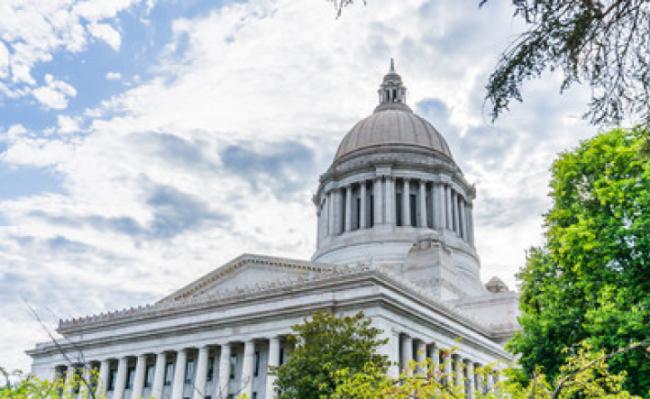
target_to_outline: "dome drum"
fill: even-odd
[[[391,71],[386,76],[379,89],[380,104],[370,116],[361,120],[346,134],[339,146],[331,166],[321,177],[318,190],[314,197],[318,217],[317,249],[311,260],[335,264],[372,263],[390,265],[416,282],[429,282],[431,290],[439,290],[443,296],[481,295],[485,290],[479,279],[479,260],[474,245],[473,202],[476,190],[465,179],[442,135],[427,121],[414,113],[405,103],[405,89],[392,64]],[[429,243],[427,249],[413,250],[413,246],[424,238]],[[454,289],[441,289],[445,285]]]

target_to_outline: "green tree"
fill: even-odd
[[[568,357],[555,379],[550,382],[542,372],[536,372],[531,380],[522,384],[517,378],[511,378],[517,371],[509,368],[503,371],[499,382],[495,386],[488,389],[486,385],[487,375],[496,373],[494,366],[490,365],[475,370],[479,377],[478,384],[474,385],[462,374],[458,379],[454,372],[447,374],[444,366],[434,364],[430,359],[420,363],[411,362],[409,370],[403,372],[399,378],[391,378],[371,366],[358,373],[352,373],[344,369],[337,372],[338,383],[336,390],[329,399],[462,399],[471,397],[473,399],[572,399],[577,398],[628,399],[639,398],[624,390],[625,372],[613,373],[609,370],[607,360],[638,348],[634,345],[622,348],[608,355],[601,351],[595,351],[587,344],[582,344],[576,354]],[[470,396],[469,386],[476,387]],[[449,381],[461,383],[447,383]]]
[[[539,366],[549,377],[556,377],[567,357],[575,352],[577,343],[584,340],[598,350],[613,351],[633,341],[641,342],[650,338],[650,160],[644,152],[650,137],[649,130],[639,128],[630,130],[618,129],[604,133],[584,142],[575,150],[561,154],[552,167],[551,195],[553,206],[546,216],[546,245],[529,251],[527,263],[518,276],[522,284],[520,302],[522,328],[508,344],[508,349],[520,355],[519,361],[528,379]],[[627,371],[626,388],[635,394],[647,395],[650,387],[650,353],[635,349],[610,359],[609,363],[614,372]]]
[[[387,341],[378,338],[382,331],[371,326],[371,321],[360,312],[353,316],[338,317],[330,312],[317,312],[303,324],[292,327],[295,334],[289,337],[291,343],[294,347],[285,363],[273,371],[277,374],[276,386],[280,399],[318,399],[329,396],[336,388],[335,374],[338,370],[346,369],[353,373],[359,372],[370,365],[380,372],[385,373],[389,364],[386,356],[377,354],[377,349]]]

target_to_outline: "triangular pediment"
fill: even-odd
[[[299,280],[309,278],[324,272],[332,270],[333,266],[305,261],[259,255],[243,254],[164,298],[159,303],[176,301],[183,299],[207,296],[228,290],[251,287],[278,281]]]

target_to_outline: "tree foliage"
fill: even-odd
[[[592,98],[587,115],[594,124],[620,123],[626,115],[638,115],[646,125],[650,125],[650,4],[648,0],[512,0],[515,10],[514,16],[522,19],[529,27],[503,54],[487,85],[487,98],[492,104],[492,115],[495,119],[501,112],[507,109],[512,99],[522,101],[521,87],[524,81],[539,77],[544,70],[561,70],[563,74],[562,91],[575,83],[583,82],[588,83],[592,90]],[[489,0],[481,0],[481,6]]]
[[[377,354],[377,349],[387,341],[379,339],[381,331],[371,326],[371,321],[361,313],[351,316],[338,317],[330,312],[318,312],[302,324],[293,327],[294,333],[290,338],[290,342],[294,347],[287,361],[274,371],[277,375],[276,386],[279,392],[279,399],[318,399],[329,396],[336,388],[337,382],[335,376],[338,370],[346,369],[353,373],[361,372],[364,367],[372,367],[379,372],[385,373],[389,364],[385,356]]]
[[[489,389],[486,383],[488,374],[496,373],[495,365],[488,365],[476,370],[480,382],[470,395],[468,387],[475,382],[468,379],[463,374],[457,379],[455,372],[447,373],[450,356],[446,357],[445,363],[438,365],[428,359],[421,363],[411,362],[408,370],[403,372],[399,378],[392,379],[382,372],[372,367],[366,367],[361,373],[352,373],[344,369],[337,372],[338,385],[331,399],[461,399],[469,398],[478,399],[570,399],[579,398],[630,399],[639,398],[624,390],[625,372],[613,373],[609,370],[607,360],[631,348],[630,346],[607,356],[603,351],[594,351],[586,344],[580,347],[576,354],[569,356],[555,379],[550,381],[542,372],[536,372],[528,382],[522,383],[512,376],[516,374],[516,370],[508,369],[503,372],[502,379],[494,386]],[[459,380],[459,384],[446,382]],[[448,356],[453,351],[447,351]]]
[[[616,129],[583,142],[576,150],[561,154],[552,167],[551,197],[554,205],[546,216],[546,245],[529,251],[527,263],[518,276],[522,283],[520,301],[522,330],[509,342],[508,349],[518,354],[527,378],[540,366],[549,377],[557,376],[565,359],[576,351],[577,343],[584,340],[598,350],[612,351],[625,346],[632,341],[644,341],[650,337],[650,160],[644,152],[650,138],[650,131],[639,128],[631,130]],[[636,349],[610,359],[609,364],[615,372],[624,371],[629,375],[625,386],[633,393],[646,396],[650,387],[650,354]]]

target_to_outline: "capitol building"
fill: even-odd
[[[467,378],[466,388],[471,396],[474,389],[485,389],[495,381],[474,375],[475,367],[513,358],[502,346],[517,329],[517,295],[495,277],[485,284],[480,281],[480,262],[475,246],[474,215],[475,187],[465,179],[442,134],[407,105],[405,87],[392,62],[379,87],[379,102],[372,114],[356,123],[343,139],[330,166],[320,177],[313,201],[317,215],[316,248],[311,260],[298,260],[245,253],[154,303],[144,306],[62,321],[56,331],[63,337],[56,342],[42,342],[27,352],[32,358],[32,373],[42,378],[68,378],[96,370],[100,381],[93,389],[111,399],[135,399],[152,396],[159,399],[226,399],[245,393],[252,399],[271,399],[277,396],[269,367],[281,365],[291,355],[285,339],[293,327],[320,309],[348,315],[363,310],[388,341],[380,350],[394,363],[388,373],[396,376],[409,360],[430,357],[434,363],[442,362],[444,348],[457,347],[447,367],[461,371]]]

